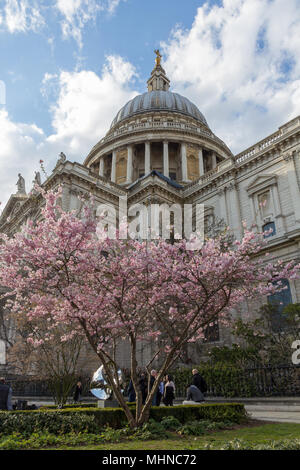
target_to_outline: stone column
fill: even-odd
[[[271,193],[274,206],[274,213],[275,221],[276,233],[283,233],[284,231],[283,219],[282,216],[280,202],[278,188],[276,184],[271,187]]]
[[[114,182],[116,181],[116,150],[114,150],[112,154],[112,159],[111,176],[111,181]]]
[[[221,188],[220,188],[218,192],[219,197],[220,213],[220,218],[224,220],[225,224],[228,225],[227,204],[226,206],[226,191],[225,187]]]
[[[127,148],[127,176],[126,180],[127,183],[131,183],[132,181],[133,160],[133,149],[132,145],[129,145]]]
[[[104,175],[104,157],[100,157],[99,168],[99,176],[103,177]]]
[[[216,154],[213,150],[212,155],[212,169],[216,168],[217,164],[217,159]]]
[[[182,176],[182,181],[184,182],[188,181],[187,168],[187,162],[186,149],[186,145],[187,144],[183,143],[181,145],[181,158]]]
[[[150,142],[145,142],[145,175],[149,174],[151,170],[151,166],[150,168],[151,162],[150,146]]]
[[[298,183],[297,176],[293,154],[291,153],[284,156],[284,159],[286,163],[286,169],[289,183],[289,187],[292,198],[292,202],[294,210],[295,218],[295,222],[297,225],[300,224],[300,206],[299,202],[300,198],[300,192]]]
[[[204,149],[200,148],[198,153],[199,163],[199,175],[200,177],[204,175],[204,165],[203,154],[203,150]]]
[[[240,209],[240,203],[238,194],[238,190],[236,182],[232,182],[229,186],[228,188],[230,192],[229,194],[230,196],[229,206],[230,210],[230,227],[233,231],[237,239],[241,239],[242,237],[243,230],[242,229],[241,214]]]
[[[256,232],[258,228],[257,216],[257,212],[255,206],[254,197],[252,193],[249,197],[251,214],[252,220],[249,222],[251,222],[251,226],[253,231]]]
[[[169,158],[168,143],[169,142],[165,141],[163,143],[163,172],[164,176],[168,177],[169,179]]]

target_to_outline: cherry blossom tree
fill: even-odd
[[[216,321],[229,325],[231,309],[246,299],[267,295],[283,288],[280,281],[284,278],[292,279],[298,276],[299,266],[292,263],[273,262],[260,256],[263,242],[262,237],[246,229],[242,240],[228,246],[226,232],[214,239],[207,239],[201,249],[190,251],[185,240],[180,240],[173,244],[163,240],[147,241],[102,237],[97,237],[97,222],[94,217],[93,203],[85,204],[80,214],[63,211],[60,205],[61,192],[56,193],[51,191],[43,194],[45,205],[42,212],[42,220],[37,223],[32,221],[10,239],[5,235],[1,235],[0,256],[0,285],[8,289],[8,295],[13,296],[12,311],[26,314],[29,320],[42,318],[52,326],[64,324],[68,325],[68,334],[61,336],[61,341],[67,341],[79,335],[87,339],[103,365],[114,394],[132,427],[141,425],[148,419],[153,398],[164,375],[178,357],[183,347],[204,337],[205,329]],[[137,356],[138,344],[149,342],[156,347],[148,367],[158,356],[160,364],[157,377],[144,405],[138,383],[138,363]],[[128,407],[119,382],[116,348],[123,339],[130,342],[131,379],[136,392],[137,400],[135,413]],[[51,328],[36,344],[37,348],[51,334]]]

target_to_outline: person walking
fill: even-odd
[[[167,375],[166,378],[167,380],[165,384],[164,390],[164,394],[163,403],[167,406],[173,406],[173,402],[175,398],[175,385],[173,381],[173,379],[171,375]]]
[[[7,384],[6,383],[5,378],[1,377],[0,380],[0,410],[6,410],[10,411],[13,409],[12,406],[12,391],[11,387]]]
[[[192,385],[196,386],[202,393],[203,394],[207,392],[207,385],[203,377],[202,377],[197,369],[193,369],[192,371],[193,377],[191,384]]]
[[[80,402],[82,393],[82,385],[81,381],[78,381],[76,385],[75,392],[74,391],[74,396],[73,398],[75,403]]]

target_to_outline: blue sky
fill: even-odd
[[[282,124],[300,113],[300,0],[224,0],[203,2],[199,0],[32,0],[0,0],[0,80],[6,85],[6,103],[0,106],[0,200],[4,203],[14,189],[19,170],[26,177],[28,191],[40,158],[44,160],[48,172],[52,170],[59,152],[63,151],[71,159],[82,161],[90,149],[105,133],[118,109],[134,96],[146,90],[146,82],[154,63],[153,48],[160,48],[163,54],[163,64],[171,81],[171,89],[185,95],[194,102],[205,115],[211,128],[236,154],[273,132]]]
[[[99,73],[107,55],[119,55],[134,64],[140,75],[140,80],[135,84],[137,91],[145,92],[145,84],[154,61],[153,49],[159,46],[161,40],[167,40],[172,29],[176,24],[180,24],[183,28],[190,28],[198,6],[203,3],[196,0],[183,1],[165,0],[154,0],[150,2],[142,0],[127,0],[120,2],[116,10],[111,13],[105,11],[91,19],[82,30],[82,47],[79,47],[73,37],[63,38],[60,23],[64,17],[53,8],[49,7],[55,3],[51,1],[38,2],[41,14],[45,17],[45,24],[38,32],[28,31],[25,35],[21,30],[12,35],[3,29],[0,34],[1,79],[6,83],[7,103],[7,109],[12,119],[28,123],[34,122],[41,126],[47,133],[51,133],[51,119],[49,115],[47,104],[41,95],[40,88],[45,73],[56,74],[63,70],[69,71],[86,69]],[[5,0],[0,0],[0,4],[5,4]]]

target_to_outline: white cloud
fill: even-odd
[[[276,130],[278,126],[300,113],[300,0],[224,0],[221,6],[206,4],[199,8],[191,28],[185,31],[178,27],[173,31],[169,40],[161,45],[165,56],[164,66],[170,78],[173,89],[185,95],[197,104],[213,129],[236,153]]]
[[[109,56],[103,69],[101,78],[92,71],[68,72],[62,72],[58,78],[60,93],[57,101],[52,107],[53,118],[52,123],[55,133],[47,138],[47,142],[65,147],[67,153],[73,157],[80,156],[84,157],[91,148],[107,132],[110,122],[123,104],[137,94],[128,88],[129,83],[135,75],[135,70],[133,66],[118,56]]]
[[[0,123],[1,135],[0,158],[0,202],[5,203],[11,193],[16,193],[17,174],[21,172],[27,180],[27,191],[31,190],[34,170],[38,170],[39,154],[39,148],[45,137],[43,131],[34,124],[15,123],[10,119],[6,110],[0,108]]]
[[[33,31],[38,31],[44,24],[44,19],[39,10],[39,7],[37,1],[31,0],[3,0],[4,5],[0,11],[0,27],[9,31],[7,32],[13,33]]]
[[[39,0],[0,0],[3,5],[0,5],[0,30],[5,30],[11,33],[16,33],[32,31],[37,32],[43,27],[48,20],[45,15],[46,11],[50,12],[51,10],[59,14],[61,18],[61,26],[63,38],[73,38],[81,49],[82,45],[82,33],[87,23],[94,22],[99,12],[106,12],[109,14],[113,14],[121,1],[127,0],[51,0],[45,4]],[[48,40],[51,47],[53,46],[53,37]]]
[[[106,11],[111,14],[115,11],[121,0],[56,0],[56,8],[63,17],[61,24],[62,32],[65,39],[70,37],[75,40],[80,48],[82,47],[82,32],[86,24],[91,21],[95,21],[97,14],[101,11]]]
[[[91,71],[69,72],[63,71],[58,75],[45,74],[43,82],[43,93],[47,95],[47,87],[50,87],[50,94],[53,87],[59,90],[57,99],[51,106],[53,132],[50,136],[46,136],[43,131],[35,125],[13,122],[5,110],[0,111],[1,144],[0,149],[0,200],[3,204],[8,200],[9,196],[16,191],[17,175],[20,171],[25,178],[27,192],[31,189],[34,172],[39,170],[39,160],[43,159],[46,170],[49,175],[54,167],[59,154],[62,150],[70,160],[76,160],[82,163],[90,150],[107,132],[110,124],[121,106],[137,94],[129,86],[136,73],[133,66],[118,56],[108,56],[100,77]]]

